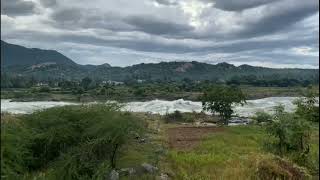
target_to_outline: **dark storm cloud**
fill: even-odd
[[[53,12],[50,17],[52,21],[51,22],[55,27],[69,29],[88,29],[86,28],[99,29],[117,31],[132,31],[136,29],[134,26],[130,25],[124,21],[120,15],[112,12],[104,12],[99,14],[96,10],[87,10],[83,8],[65,8],[63,9],[59,9]]]
[[[57,5],[57,0],[40,0],[41,5],[45,7],[52,7],[56,5]]]
[[[194,28],[187,24],[181,24],[158,18],[150,15],[130,16],[124,17],[119,14],[111,12],[104,12],[104,14],[97,14],[97,12],[93,10],[87,10],[79,8],[70,8],[66,9],[60,9],[54,12],[51,17],[55,25],[66,28],[71,29],[88,28],[109,30],[122,32],[125,31],[138,31],[143,32],[148,34],[159,35],[169,35],[173,37],[178,36],[182,37],[187,34],[191,34],[191,32]]]
[[[133,17],[128,17],[124,20],[129,24],[135,26],[138,30],[146,33],[160,35],[173,35],[177,34],[178,35],[182,35],[183,33],[187,33],[193,30],[194,29],[192,26],[184,24],[180,24],[172,22],[170,22],[167,20],[163,20],[155,17],[145,16],[135,16]]]
[[[34,3],[35,2],[30,1],[18,0],[1,0],[1,14],[4,14],[10,16],[21,16],[33,14],[35,13],[35,9],[36,7]]]
[[[200,47],[194,46],[189,45],[191,44],[172,43],[168,43],[164,40],[146,39],[139,39],[135,38],[127,39],[105,39],[88,35],[70,33],[57,36],[53,36],[48,33],[39,32],[35,31],[26,31],[13,35],[7,35],[6,38],[13,39],[19,36],[29,40],[36,39],[39,41],[48,41],[54,43],[66,42],[84,44],[100,46],[107,46],[130,49],[138,51],[148,52],[171,53],[183,54],[184,53],[192,52],[201,54],[202,53],[237,53],[247,51],[252,51],[261,50],[262,52],[266,52],[275,49],[280,49],[287,50],[292,47],[299,46],[315,47],[317,42],[312,37],[308,38],[294,39],[287,39],[271,40],[267,41],[263,40],[244,41],[223,43],[216,45]]]
[[[65,23],[69,23],[69,21],[72,25],[72,23],[76,23],[80,21],[81,20],[83,15],[81,9],[73,8],[68,8],[64,9],[59,9],[52,14],[51,18],[57,22],[64,24]]]
[[[157,2],[159,4],[169,6],[175,6],[179,4],[175,1],[163,0],[155,0],[155,2]]]
[[[237,0],[202,0],[205,2],[210,2],[214,3],[214,7],[220,9],[227,11],[241,11],[247,9],[256,7],[274,2],[275,1],[280,1],[278,0],[243,0],[245,1]]]
[[[243,35],[246,37],[252,37],[261,35],[270,34],[282,30],[289,31],[292,26],[304,19],[318,12],[319,8],[313,0],[308,0],[297,2],[293,0],[282,1],[284,2],[274,4],[274,6],[269,6],[263,9],[262,13],[262,17],[254,20],[245,22],[245,29],[237,33],[237,35]]]

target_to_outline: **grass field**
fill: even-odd
[[[259,168],[262,163],[269,163],[270,168],[275,166],[274,173],[282,173],[290,175],[292,172],[287,172],[290,167],[282,167],[277,163],[277,159],[271,154],[264,150],[264,144],[269,138],[260,126],[240,126],[238,127],[228,127],[221,131],[217,131],[206,135],[201,141],[199,145],[191,150],[175,149],[170,149],[164,167],[168,169],[175,179],[180,179],[193,180],[200,179],[204,180],[217,179],[259,179]],[[319,161],[319,142],[317,141],[319,137],[318,128],[315,128],[313,134],[312,159],[316,160],[312,164],[313,169],[309,169],[314,176],[318,176],[317,172],[317,164]],[[277,168],[279,172],[275,171]]]

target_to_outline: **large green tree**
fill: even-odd
[[[86,77],[82,79],[80,84],[82,88],[83,87],[85,90],[88,90],[89,87],[92,82],[92,79],[88,77]]]
[[[310,87],[305,94],[293,103],[297,106],[296,113],[297,115],[309,121],[315,122],[319,122],[319,101],[317,97],[316,98],[316,94]]]
[[[292,157],[294,161],[301,165],[307,165],[308,160],[310,151],[311,131],[311,125],[309,121],[302,116],[296,113],[288,113],[284,111],[284,105],[276,106],[274,110],[275,112],[272,119],[266,127],[267,133],[276,138],[275,142],[270,143],[272,150],[281,156],[288,156]],[[307,111],[298,113],[308,113]]]
[[[225,125],[227,125],[228,121],[231,117],[233,113],[232,105],[237,104],[244,105],[246,102],[246,98],[244,94],[241,90],[240,88],[232,86],[217,86],[207,90],[203,93],[202,100],[202,106],[204,110],[209,111],[214,114],[217,112],[222,119]]]

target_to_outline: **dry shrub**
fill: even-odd
[[[274,179],[293,180],[308,179],[311,177],[310,176],[305,168],[300,167],[286,160],[279,157],[273,157],[270,159],[265,159],[261,160],[258,164],[257,172],[257,177],[260,179]]]

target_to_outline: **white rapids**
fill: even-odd
[[[24,102],[12,102],[8,99],[1,99],[1,113],[4,112],[15,114],[29,114],[39,110],[60,106],[72,105],[76,105],[76,103],[64,102],[46,101],[42,101]]]
[[[161,114],[171,113],[177,110],[181,112],[202,112],[202,103],[200,102],[189,101],[181,99],[178,100],[170,101],[158,100],[154,100],[146,102],[133,102],[127,103],[124,107],[125,110],[133,112],[145,112]],[[258,111],[264,111],[270,113],[272,113],[274,107],[280,104],[284,105],[286,111],[291,112],[295,109],[295,104],[294,106],[293,101],[297,99],[296,97],[271,97],[267,98],[253,100],[248,100],[247,103],[243,106],[238,105],[234,106],[234,115],[244,117],[249,117],[254,115]]]
[[[201,102],[197,102],[180,99],[172,101],[159,100],[155,100],[143,102],[133,102],[125,103],[122,109],[123,111],[138,112],[146,112],[156,114],[162,114],[171,113],[177,110],[183,112],[202,112],[202,106]],[[286,111],[291,112],[295,109],[295,105],[293,103],[294,100],[298,98],[294,97],[270,97],[268,98],[259,99],[255,100],[248,100],[246,105],[242,106],[234,106],[235,115],[243,117],[249,117],[253,115],[258,111],[263,111],[267,112],[272,113],[273,107],[279,104],[284,104]],[[63,102],[46,101],[26,102],[12,102],[7,99],[1,99],[1,112],[7,112],[15,114],[26,114],[31,113],[35,111],[58,106],[73,105],[77,105],[77,103]]]

